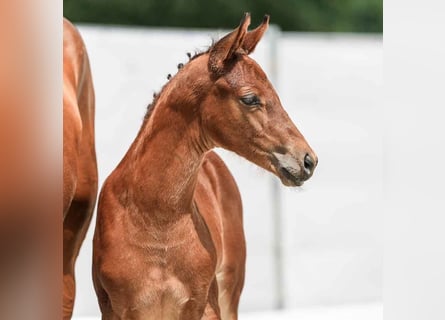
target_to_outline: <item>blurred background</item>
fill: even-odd
[[[121,159],[138,132],[147,106],[166,81],[167,74],[174,74],[178,63],[187,61],[186,52],[205,51],[213,39],[217,39],[238,25],[244,11],[252,13],[252,28],[258,25],[265,13],[270,14],[272,25],[252,56],[263,68],[276,88],[284,107],[320,158],[314,177],[301,188],[290,189],[280,185],[278,179],[231,153],[219,150],[238,183],[243,199],[247,248],[247,264],[245,288],[241,298],[240,319],[361,319],[381,319],[383,234],[382,193],[382,61],[382,1],[368,0],[352,0],[212,1],[64,0],[64,15],[77,25],[85,41],[90,58],[96,94],[96,143],[100,180],[101,184]],[[94,226],[94,218],[77,263],[77,294],[74,315],[77,319],[98,319],[99,312],[91,279],[91,243]]]
[[[259,20],[266,13],[271,15],[275,24],[279,25],[282,30],[287,31],[345,32],[381,33],[383,29],[383,0],[344,0],[340,1],[326,0],[214,0],[210,1],[200,0],[169,0],[165,1],[157,0],[64,0],[64,15],[77,22],[82,22],[106,24],[133,25],[156,27],[201,28],[233,28],[243,12],[250,12],[253,18]]]

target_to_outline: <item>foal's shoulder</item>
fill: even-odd
[[[224,161],[222,159],[215,151],[211,150],[205,154],[204,161],[209,161],[213,163],[220,163],[224,164]]]
[[[210,152],[207,152],[204,158],[202,165],[203,168],[210,168],[218,170],[225,170],[229,171],[226,165],[222,159],[217,153],[213,151],[208,151]]]
[[[202,176],[203,173],[208,179],[212,180],[216,183],[221,183],[226,187],[232,189],[237,193],[236,183],[230,171],[223,160],[217,153],[213,151],[209,151],[205,156],[200,172]]]

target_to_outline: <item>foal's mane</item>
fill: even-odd
[[[166,86],[172,77],[173,76],[169,73],[167,77],[168,81],[168,82],[164,84],[159,92],[153,94],[153,98],[152,102],[148,104],[144,118],[142,127],[143,127],[150,117],[159,98],[163,92]],[[216,41],[212,39],[212,44],[204,51],[195,51],[194,55],[192,56],[190,52],[186,52],[189,59],[185,64],[187,64],[199,57],[209,52],[213,47]],[[184,64],[183,63],[179,63],[177,66],[178,70],[179,73],[184,66]]]

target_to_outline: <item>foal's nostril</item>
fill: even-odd
[[[307,174],[310,175],[312,172],[315,166],[314,159],[308,154],[306,154],[304,158],[304,167]]]

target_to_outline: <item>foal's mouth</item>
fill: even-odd
[[[302,175],[302,171],[301,166],[295,158],[289,154],[284,154],[273,152],[272,155],[272,163],[275,173],[280,179],[283,184],[290,187],[302,186],[306,179]]]
[[[280,176],[279,177],[284,185],[294,187],[303,185],[304,181],[301,180],[291,172],[293,168],[289,168],[281,167],[279,169]]]

